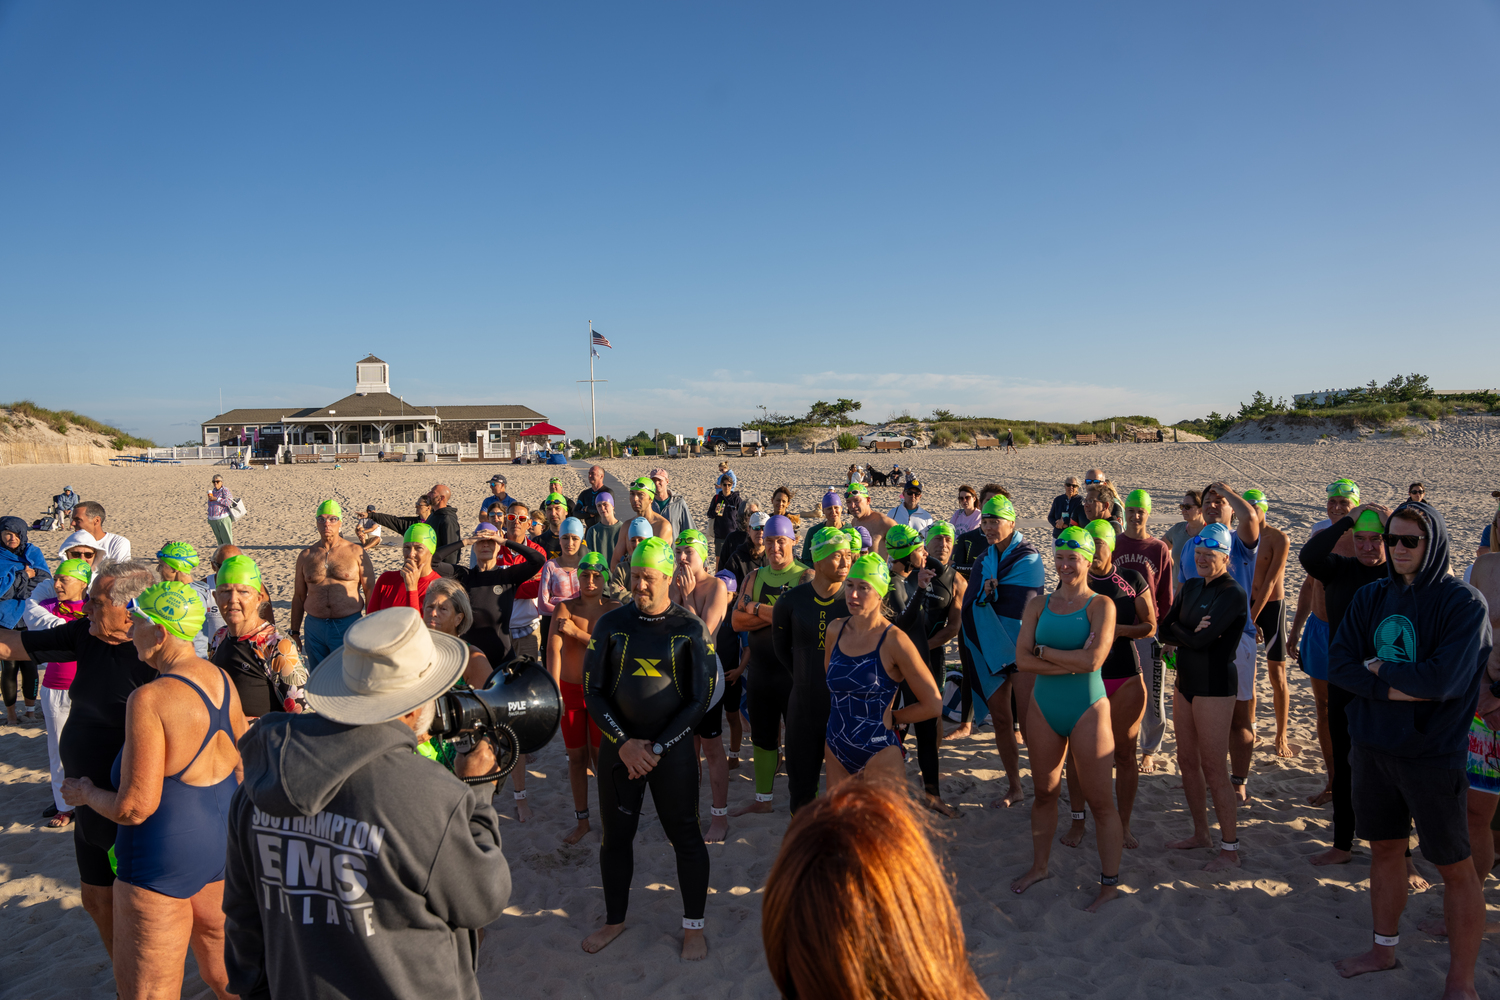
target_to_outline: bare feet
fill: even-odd
[[[524,823],[530,820],[533,814],[528,802],[524,799],[519,799],[514,801],[516,818],[518,822]]]
[[[1276,756],[1284,758],[1295,758],[1300,756],[1301,748],[1295,745],[1289,743],[1285,736],[1279,736],[1276,742]]]
[[[1093,913],[1098,911],[1104,904],[1120,895],[1118,886],[1101,886],[1097,897],[1086,909],[1087,912]]]
[[[1331,802],[1333,794],[1331,784],[1322,791],[1316,794],[1307,797],[1307,801],[1310,805],[1317,806],[1321,806]]]
[[[1010,787],[1006,795],[991,804],[991,808],[1007,808],[1021,804],[1024,800],[1024,791],[1019,782],[1014,782]]]
[[[957,739],[969,737],[972,733],[972,723],[964,723],[948,731],[945,735],[944,739]]]
[[[735,817],[757,813],[764,814],[774,812],[773,803],[766,801],[755,800],[730,810],[729,817]]]
[[[624,931],[626,925],[622,923],[613,925],[607,924],[586,938],[582,943],[582,948],[586,953],[595,954],[608,945]]]
[[[590,825],[588,819],[580,819],[577,823],[576,828],[563,838],[563,842],[568,845],[573,845],[578,843],[590,830]]]
[[[737,756],[729,756],[727,759],[727,768],[730,770],[738,770],[740,767],[740,758]]]
[[[925,803],[928,809],[951,819],[956,819],[962,815],[961,811],[956,807],[942,801],[938,796],[927,794]]]
[[[1183,850],[1212,847],[1212,843],[1207,833],[1196,833],[1190,837],[1166,843],[1165,848],[1171,850]]]
[[[1343,978],[1350,978],[1367,973],[1389,970],[1397,965],[1394,948],[1376,945],[1366,953],[1334,962],[1335,968]]]
[[[1239,782],[1232,785],[1235,794],[1239,804],[1244,805],[1248,803],[1248,782]]]
[[[1156,765],[1153,754],[1147,753],[1142,756],[1139,767],[1140,773],[1145,774],[1155,773]]]
[[[1082,819],[1075,819],[1071,821],[1070,828],[1059,837],[1059,842],[1070,848],[1079,848],[1084,838],[1086,830],[1086,821]]]
[[[707,957],[708,948],[704,931],[700,929],[685,929],[681,955],[682,961],[698,961]]]
[[[723,843],[727,837],[728,825],[727,816],[712,816],[708,829],[704,835],[705,843]]]
[[[1331,848],[1310,858],[1309,863],[1316,866],[1339,865],[1348,863],[1352,858],[1352,852],[1335,848]]]
[[[1415,892],[1422,892],[1431,887],[1429,882],[1422,876],[1415,866],[1413,857],[1406,857],[1407,878],[1410,891]]]
[[[1018,894],[1023,893],[1034,884],[1050,877],[1050,872],[1045,867],[1039,871],[1033,868],[1022,876],[1014,880],[1011,885],[1011,892]]]
[[[1138,839],[1132,834],[1127,826],[1123,831],[1123,847],[1127,849],[1138,849],[1140,845]]]
[[[1241,867],[1238,851],[1230,851],[1220,850],[1217,856],[1203,867],[1204,872],[1217,872]]]

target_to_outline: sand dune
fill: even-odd
[[[1258,751],[1251,786],[1254,803],[1241,814],[1244,868],[1224,877],[1201,873],[1208,851],[1166,852],[1161,844],[1190,830],[1167,739],[1167,772],[1143,777],[1133,827],[1142,844],[1121,867],[1126,895],[1095,916],[1083,912],[1098,874],[1092,826],[1081,850],[1054,849],[1052,878],[1017,898],[1006,887],[1030,862],[1028,809],[991,810],[1002,773],[990,729],[944,749],[944,792],[965,814],[937,826],[981,982],[992,997],[1158,997],[1171,990],[1228,997],[1357,996],[1377,1000],[1437,995],[1447,963],[1447,945],[1417,932],[1416,922],[1441,911],[1439,888],[1413,896],[1402,924],[1401,969],[1345,984],[1328,963],[1369,946],[1368,853],[1362,846],[1346,867],[1313,869],[1305,859],[1329,845],[1332,812],[1304,802],[1323,783],[1307,677],[1293,668],[1291,738],[1305,753],[1292,761]],[[727,845],[713,845],[708,961],[684,965],[675,956],[680,910],[672,853],[648,804],[638,840],[629,931],[599,956],[584,956],[578,942],[603,919],[595,832],[576,848],[559,842],[573,822],[562,746],[557,740],[528,765],[532,823],[514,822],[508,790],[497,799],[515,882],[511,908],[491,929],[480,960],[486,996],[641,998],[775,996],[761,956],[758,895],[787,822],[784,785],[776,784],[777,814],[736,819]],[[1360,481],[1366,499],[1394,504],[1412,479],[1422,479],[1456,531],[1455,569],[1467,564],[1492,505],[1494,451],[1403,445],[1166,445],[1082,449],[1037,447],[1012,455],[958,451],[904,454],[925,484],[924,506],[946,517],[958,483],[1002,482],[1012,491],[1024,522],[1044,515],[1064,476],[1098,463],[1124,488],[1145,487],[1156,496],[1158,532],[1173,519],[1179,491],[1222,478],[1241,489],[1259,485],[1271,495],[1271,522],[1287,527],[1298,545],[1322,512],[1323,485],[1342,475]],[[78,900],[70,834],[41,830],[39,812],[47,802],[45,746],[39,729],[2,728],[0,738],[0,924],[11,957],[0,974],[0,995],[20,997],[113,996],[108,960]],[[224,475],[251,510],[236,538],[259,562],[285,616],[296,550],[311,538],[314,506],[331,495],[352,511],[370,502],[400,514],[433,482],[447,481],[468,525],[495,467],[357,466],[284,468]],[[0,511],[32,518],[64,482],[110,509],[109,527],[130,537],[138,554],[149,555],[170,538],[211,546],[200,497],[213,470],[205,467],[30,467],[0,468]],[[812,509],[826,486],[843,484],[848,454],[732,460],[746,492],[764,501],[782,481],[799,491],[794,510]],[[712,491],[713,461],[668,461],[674,487],[700,516]],[[504,467],[514,494],[538,501],[554,468]],[[1480,957],[1480,994],[1500,990],[1500,955],[1487,943]],[[656,461],[631,459],[604,463],[622,481],[646,473]],[[1262,738],[1271,735],[1270,690],[1263,678],[1258,688]],[[732,806],[753,793],[748,768],[731,775]],[[385,547],[375,552],[377,569],[393,568],[400,553]],[[63,535],[33,536],[51,558]],[[1301,578],[1294,561],[1287,588],[1293,598]],[[875,492],[887,506],[897,503],[896,489]],[[190,974],[184,996],[205,992]],[[572,494],[584,485],[569,469]]]

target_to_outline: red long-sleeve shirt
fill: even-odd
[[[366,611],[371,613],[393,607],[411,607],[421,612],[426,591],[432,583],[440,578],[440,574],[434,571],[419,579],[416,591],[408,591],[401,571],[387,571],[378,577]]]

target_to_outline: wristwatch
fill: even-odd
[[[657,756],[661,756],[664,752],[664,747],[659,743],[652,743],[652,752]]]

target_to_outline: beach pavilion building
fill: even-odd
[[[201,422],[203,449],[249,449],[261,457],[288,450],[297,455],[375,456],[380,453],[416,455],[420,450],[433,459],[487,460],[510,459],[523,448],[521,432],[548,418],[523,404],[444,405],[415,404],[391,393],[389,363],[371,354],[356,363],[354,393],[323,406],[236,408]]]

